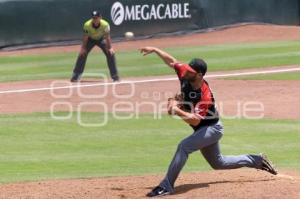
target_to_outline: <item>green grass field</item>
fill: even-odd
[[[300,80],[300,72],[291,72],[289,73],[284,73],[270,74],[258,75],[244,76],[231,78],[227,78],[227,79],[236,80]]]
[[[143,115],[138,119],[114,120],[110,114],[108,125],[101,127],[85,127],[79,126],[76,120],[76,112],[70,120],[55,120],[51,118],[49,113],[37,113],[33,114],[0,115],[0,183],[54,179],[130,175],[140,175],[152,173],[164,173],[180,140],[192,133],[191,129],[181,121],[165,116],[160,120],[156,120],[150,115]],[[295,120],[273,120],[269,119],[257,120],[239,119],[241,120],[224,120],[225,128],[225,135],[221,141],[223,154],[237,154],[265,152],[280,169],[300,169],[300,122]],[[202,57],[208,62],[210,71],[214,71],[298,64],[300,63],[300,39],[299,41],[277,42],[250,44],[220,45],[166,49],[169,52],[182,61],[187,62],[194,57]],[[14,56],[0,57],[0,82],[45,79],[69,78],[76,58],[77,53],[58,53],[49,55],[29,56]],[[171,70],[167,67],[155,56],[142,57],[137,50],[117,53],[120,73],[122,77],[159,75],[174,74]],[[85,76],[96,77],[101,72],[107,73],[107,69],[104,56],[98,53],[91,53],[86,66]],[[209,170],[210,168],[200,154],[196,152],[190,158],[184,170],[189,171]],[[299,80],[300,73],[286,73],[269,75],[234,78],[235,79],[292,79]],[[83,121],[99,123],[103,120],[103,113],[83,113]],[[67,113],[57,113],[62,116]]]
[[[264,43],[224,45],[201,46],[197,47],[184,47],[165,49],[181,61],[186,62],[195,57],[200,57],[206,60],[209,65],[209,70],[213,71],[263,67],[297,64],[300,64],[300,40],[295,41],[269,42]],[[16,81],[38,79],[70,78],[71,72],[78,53],[58,53],[56,54],[29,56],[14,56],[0,57],[0,71],[1,75],[0,82],[9,81]],[[117,52],[117,59],[120,73],[122,77],[135,76],[147,76],[173,74],[173,72],[168,68],[154,55],[146,57],[141,56],[137,50],[128,52]],[[89,57],[84,75],[87,76],[98,77],[99,72],[107,74],[108,70],[106,64],[104,56],[99,53],[92,52]]]
[[[143,115],[139,119],[123,120],[115,120],[109,115],[108,125],[101,127],[82,127],[77,124],[75,112],[72,119],[59,121],[51,119],[49,113],[40,113],[36,114],[16,115],[0,115],[0,123],[1,127],[0,136],[0,182],[5,183],[19,181],[33,181],[42,179],[91,177],[123,175],[135,175],[151,173],[164,173],[179,141],[193,131],[181,121],[165,116],[160,120],[156,120],[150,115]],[[222,140],[222,150],[224,154],[238,154],[266,152],[280,169],[300,169],[300,147],[299,143],[300,135],[300,121],[274,120],[243,120],[224,120],[225,128],[225,135]],[[197,151],[191,156],[184,171],[197,171],[211,169]],[[83,113],[83,120],[91,122],[101,122],[104,116],[99,113]]]

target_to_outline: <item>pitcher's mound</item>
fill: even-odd
[[[202,172],[182,174],[179,178],[176,185],[176,194],[163,198],[189,198],[193,199],[198,198],[213,199],[228,198],[226,199],[245,198],[268,198],[272,199],[276,198],[280,199],[285,198],[293,199],[300,198],[300,172],[283,172],[276,176],[270,175],[266,172],[247,169],[241,169],[232,171],[218,171]],[[55,198],[102,199],[126,198],[130,199],[135,198],[143,198],[153,187],[159,183],[163,176],[141,176],[135,177],[116,177],[93,179],[60,180],[50,181],[46,181],[30,183],[10,184],[0,186],[0,198],[40,198],[47,198],[51,199]]]

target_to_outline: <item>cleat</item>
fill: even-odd
[[[120,79],[119,78],[115,78],[114,77],[113,82],[118,83],[116,82],[120,82]]]
[[[71,78],[70,82],[75,83],[81,81],[78,79]]]
[[[76,82],[79,82],[80,80],[81,75],[79,74],[73,73],[72,78],[71,77],[70,82],[74,82],[72,83]]]
[[[169,195],[172,194],[164,188],[163,188],[159,186],[156,187],[150,192],[145,196],[150,197],[155,197]]]
[[[267,171],[268,172],[274,175],[277,175],[278,173],[271,161],[268,159],[266,155],[262,154],[261,153],[262,161],[262,166],[261,170]]]

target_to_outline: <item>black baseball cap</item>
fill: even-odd
[[[207,65],[205,61],[199,58],[195,58],[191,60],[189,64],[189,66],[193,69],[198,73],[200,73],[204,76],[206,74],[207,70]]]
[[[92,16],[93,17],[101,17],[101,15],[99,11],[98,10],[94,10],[94,12],[93,10],[91,14]]]

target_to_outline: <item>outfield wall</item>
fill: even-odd
[[[127,31],[132,31],[138,36],[142,36],[179,31],[184,31],[195,30],[243,22],[260,22],[289,25],[299,25],[299,0],[137,0],[121,0],[117,1],[109,0],[0,0],[0,48],[7,46],[51,42],[80,40],[82,36],[82,25],[89,17],[91,10],[96,9],[100,10],[105,18],[111,23],[112,33],[112,37],[121,37]]]

